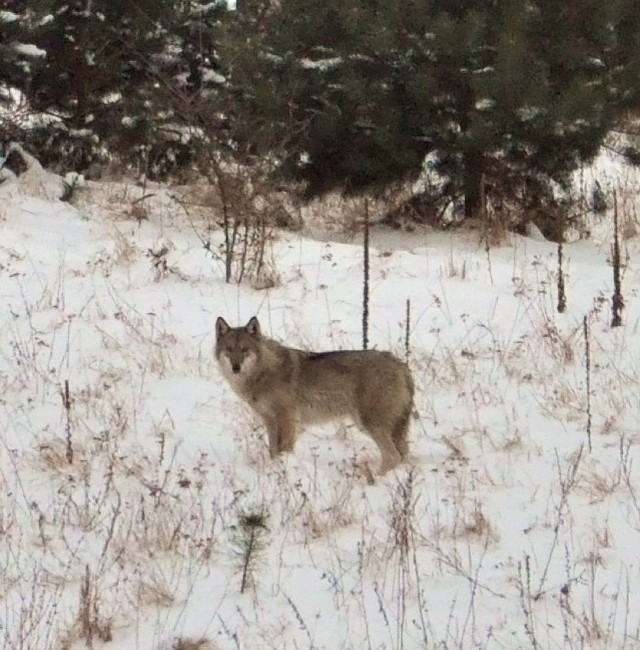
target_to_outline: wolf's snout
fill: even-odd
[[[236,374],[240,373],[241,368],[240,364],[236,363],[234,363],[230,366],[232,367],[232,371]]]

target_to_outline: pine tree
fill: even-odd
[[[47,54],[44,64],[34,71],[28,94],[32,109],[58,116],[54,126],[32,133],[31,142],[44,164],[62,162],[82,171],[97,157],[106,156],[137,160],[142,172],[159,173],[176,162],[176,151],[183,143],[182,126],[174,111],[176,97],[203,95],[224,79],[216,72],[214,26],[218,16],[226,10],[223,4],[194,0],[97,0],[35,0],[29,4],[39,17],[33,41]]]
[[[35,36],[37,45],[47,52],[45,64],[35,71],[28,98],[34,110],[56,114],[59,119],[54,127],[33,134],[33,144],[39,148],[38,154],[45,163],[56,161],[61,157],[78,168],[86,167],[101,150],[105,152],[107,143],[124,129],[131,144],[142,142],[147,134],[148,118],[152,117],[147,101],[152,80],[152,57],[162,51],[167,41],[166,23],[171,17],[172,5],[169,0],[149,0],[133,3],[117,0],[36,0],[32,5],[41,17]]]
[[[255,22],[245,18],[244,55],[231,51],[235,63],[230,81],[249,116],[247,136],[279,153],[280,172],[304,182],[311,196],[335,188],[351,191],[388,186],[420,175],[428,153],[432,170],[442,175],[447,198],[462,201],[466,218],[481,214],[485,194],[523,199],[533,207],[540,193],[550,194],[550,182],[561,188],[572,168],[595,154],[604,136],[622,113],[639,102],[640,21],[635,0],[613,0],[607,3],[585,0],[568,3],[558,0],[507,0],[499,2],[480,0],[331,0],[312,5],[302,0],[283,0]],[[251,16],[258,15],[252,6],[244,9]]]
[[[33,45],[30,39],[31,16],[26,3],[18,0],[6,0],[0,10],[0,103],[6,107],[0,122],[0,140],[19,140],[22,128],[20,100],[23,92],[29,87],[33,69],[42,60],[44,52]]]
[[[200,0],[194,0],[183,17],[179,18],[179,23],[175,31],[180,51],[179,59],[183,74],[182,79],[188,92],[191,97],[198,95],[203,98],[211,98],[216,96],[221,85],[225,80],[220,71],[220,65],[217,52],[218,26],[226,13],[226,8],[223,3]]]

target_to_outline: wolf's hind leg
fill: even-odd
[[[409,453],[409,447],[407,438],[411,415],[411,407],[409,404],[404,412],[399,416],[394,425],[392,431],[392,438],[395,446],[403,460],[407,460]]]
[[[402,460],[402,456],[387,429],[386,423],[379,422],[374,418],[365,416],[361,418],[363,427],[377,445],[381,453],[382,459],[379,473],[384,474],[398,465]]]

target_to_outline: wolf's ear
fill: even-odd
[[[245,327],[247,333],[255,337],[259,337],[261,333],[260,326],[258,319],[254,315],[249,321]]]
[[[218,317],[216,321],[216,334],[217,338],[221,338],[229,332],[231,328],[227,323],[222,317]]]

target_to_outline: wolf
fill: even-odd
[[[407,436],[413,405],[414,386],[408,366],[389,352],[372,350],[362,351],[339,350],[323,352],[306,351],[285,346],[263,335],[257,317],[252,317],[245,326],[232,327],[220,316],[216,322],[216,358],[222,373],[232,388],[257,414],[266,426],[271,457],[293,450],[296,439],[303,426],[349,418],[373,439],[381,453],[380,473],[385,474],[408,456]]]

